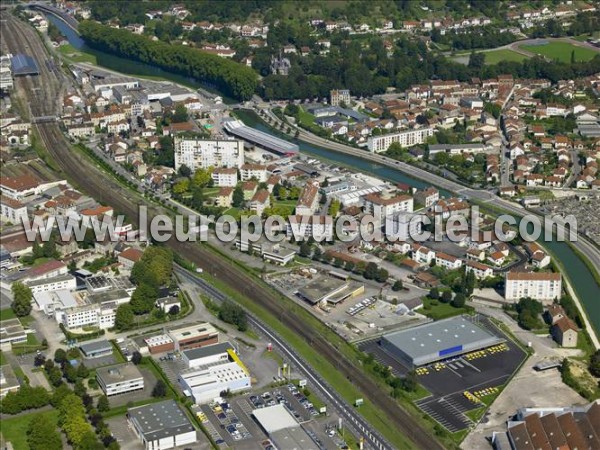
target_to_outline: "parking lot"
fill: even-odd
[[[464,413],[485,406],[479,398],[497,393],[496,389],[504,385],[526,357],[526,353],[484,317],[478,322],[489,331],[505,339],[507,343],[456,358],[430,364],[416,369],[419,382],[432,394],[415,402],[419,407],[451,432],[456,432],[470,427],[474,422]],[[410,370],[378,345],[376,339],[359,344],[360,349],[373,355],[378,362],[391,368],[394,375],[399,376],[405,374]]]

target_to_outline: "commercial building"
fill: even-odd
[[[175,157],[175,169],[185,165],[193,171],[198,169],[219,168],[238,168],[242,166],[244,161],[244,148],[242,140],[213,140],[191,139],[176,137],[174,153]]]
[[[167,334],[172,340],[174,344],[174,350],[181,351],[218,343],[219,333],[213,326],[207,323],[198,323],[200,324],[188,325],[167,330]]]
[[[9,364],[5,364],[7,365],[0,366],[0,398],[4,398],[9,392],[14,392],[19,391],[20,385],[12,368]]]
[[[387,334],[382,337],[381,344],[387,351],[409,367],[416,367],[432,363],[441,360],[457,356],[501,343],[503,339],[493,335],[477,325],[462,317],[454,317]]]
[[[27,334],[26,334],[23,326],[18,318],[13,318],[0,321],[0,345],[9,345],[17,343],[22,343],[27,341]]]
[[[314,279],[306,285],[298,290],[295,294],[312,305],[337,304],[347,299],[355,297],[364,293],[365,289],[363,284],[353,280],[345,280],[330,276],[321,276]]]
[[[218,363],[229,360],[230,354],[234,349],[232,345],[228,342],[224,342],[203,347],[182,351],[182,361],[186,364],[187,368],[191,368]]]
[[[115,323],[117,303],[107,304],[90,304],[69,308],[56,312],[55,318],[58,322],[63,324],[68,329],[77,329],[88,326],[105,329],[114,327]]]
[[[17,54],[12,57],[11,62],[11,68],[13,76],[39,75],[39,69],[35,61],[31,56],[23,54]]]
[[[258,423],[272,441],[276,448],[304,450],[319,448],[319,446],[303,428],[299,424],[288,410],[281,404],[253,410],[252,414]]]
[[[75,290],[77,286],[77,279],[72,275],[67,273],[67,274],[45,279],[41,279],[33,281],[29,281],[26,283],[34,295],[38,293],[56,292],[61,290],[68,291]]]
[[[144,379],[141,373],[134,363],[125,363],[106,367],[101,367],[96,370],[96,378],[100,387],[107,397],[140,390],[144,390]]]
[[[183,389],[185,394],[191,397],[196,404],[202,404],[209,403],[221,396],[226,392],[235,393],[245,391],[251,389],[251,378],[249,372],[233,352],[230,352],[227,360],[213,362],[213,363],[194,367],[184,370],[178,375],[178,380]]]
[[[127,416],[128,422],[135,433],[141,440],[143,445],[146,450],[163,450],[192,444],[197,441],[197,432],[185,413],[174,400],[167,400],[165,401],[128,409]]]
[[[82,344],[79,347],[83,354],[87,358],[97,358],[112,355],[113,353],[113,347],[111,343],[107,340],[101,340]]]
[[[562,281],[560,273],[530,272],[518,272],[510,271],[506,273],[505,281],[505,300],[515,302],[522,298],[527,297],[537,300],[545,304],[551,304],[556,299],[561,298],[562,288]]]
[[[419,129],[409,130],[396,133],[379,136],[372,136],[368,138],[368,144],[367,144],[369,151],[377,153],[386,151],[392,143],[398,143],[403,147],[410,147],[416,145],[425,143],[428,137],[433,136],[434,130],[433,128],[421,128]]]
[[[77,306],[77,301],[74,295],[69,290],[63,289],[51,291],[35,292],[33,295],[34,302],[38,309],[44,312],[48,316],[53,316],[58,311],[59,311]],[[75,279],[70,274],[69,277]],[[76,289],[74,285],[72,289]]]
[[[247,126],[242,121],[236,120],[228,120],[224,122],[224,129],[229,133],[252,144],[278,154],[295,154],[299,152],[299,147],[297,145]]]
[[[150,354],[155,354],[167,352],[174,350],[174,344],[173,340],[168,335],[164,334],[159,335],[143,339],[146,348],[140,348],[140,352],[146,353],[145,352],[146,349]]]

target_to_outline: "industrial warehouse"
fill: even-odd
[[[471,322],[463,317],[456,317],[430,323],[385,335],[381,341],[381,346],[403,363],[413,368],[454,357],[502,343],[504,340],[486,331],[476,324]]]

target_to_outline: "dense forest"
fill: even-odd
[[[79,26],[79,32],[88,45],[103,51],[111,52],[120,56],[147,63],[151,63],[165,70],[191,77],[215,86],[227,95],[240,100],[245,100],[251,97],[257,88],[258,78],[253,70],[236,62],[181,45],[172,45],[164,42],[154,41],[146,37],[134,34],[124,29],[116,29],[91,21],[82,21]]]

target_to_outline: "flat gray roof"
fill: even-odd
[[[272,406],[253,410],[252,413],[258,422],[269,435],[274,432],[289,428],[297,427],[298,423],[282,403]]]
[[[101,340],[82,344],[78,347],[86,354],[94,353],[95,352],[112,350],[112,344],[107,340]]]
[[[201,347],[183,351],[183,355],[184,353],[188,359],[192,360],[214,355],[227,352],[228,349],[235,349],[229,342],[223,342],[225,343],[220,343]]]
[[[146,441],[153,441],[196,430],[186,415],[174,400],[167,400],[162,402],[132,408],[128,410],[129,417],[136,425],[139,431],[143,434]]]
[[[104,385],[142,378],[142,374],[134,363],[124,363],[116,365],[101,367],[96,370],[96,375],[103,381]]]
[[[279,153],[299,153],[299,146],[282,139],[276,137],[272,135],[247,126],[242,121],[236,120],[229,120],[224,122],[224,126],[227,131],[228,132],[244,140],[264,147],[269,150]]]
[[[17,76],[20,75],[26,75],[39,74],[39,70],[37,65],[35,61],[31,56],[23,54],[17,54],[12,57],[11,62],[13,75]]]
[[[347,285],[347,281],[338,279],[333,277],[322,276],[315,279],[298,290],[299,295],[309,302],[315,304],[322,300],[325,297]]]
[[[412,328],[384,335],[383,339],[400,350],[414,361],[434,354],[442,358],[447,355],[449,357],[461,352],[464,347],[475,345],[484,346],[493,345],[503,341],[462,316],[447,319],[429,323]]]
[[[304,429],[299,426],[283,429],[269,434],[270,439],[274,442],[277,448],[285,449],[306,450],[311,450],[317,448],[316,444]]]

